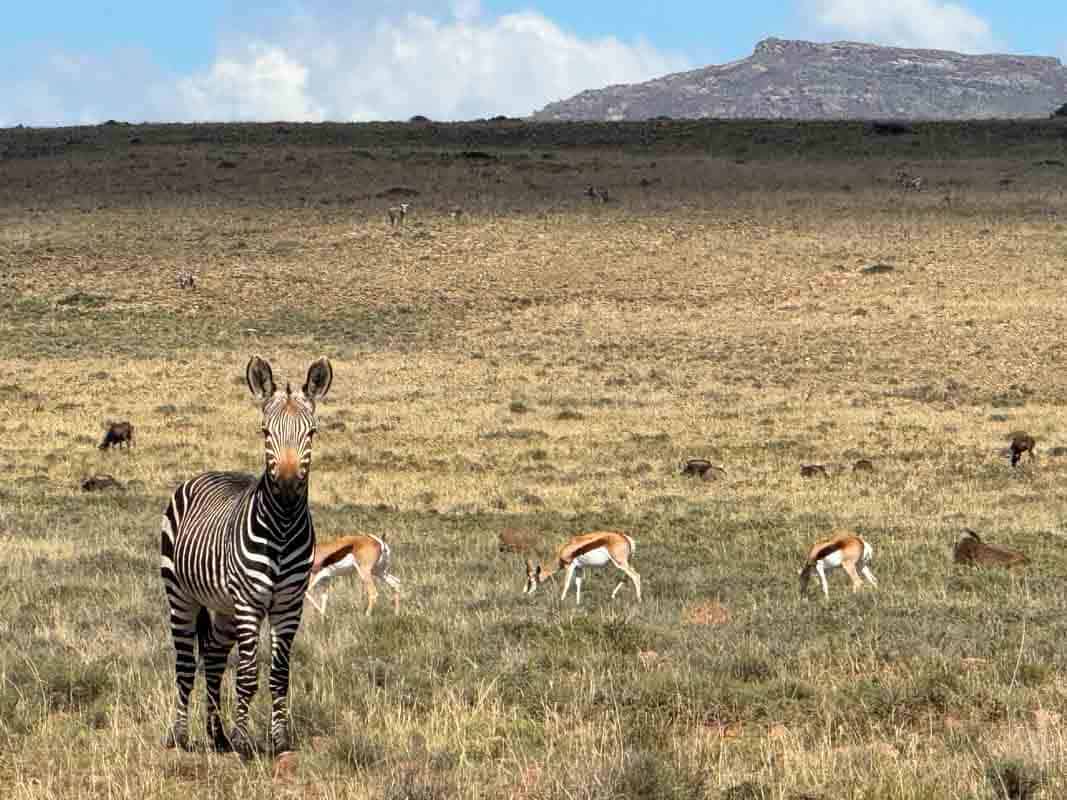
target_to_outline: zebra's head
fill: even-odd
[[[308,370],[306,381],[301,390],[294,392],[288,383],[283,390],[275,384],[269,362],[255,355],[250,360],[246,369],[246,377],[250,391],[262,408],[267,482],[273,494],[283,502],[290,504],[306,496],[311,463],[312,443],[317,427],[315,412],[316,403],[328,393],[332,380],[332,368],[328,359],[323,357],[312,363]]]

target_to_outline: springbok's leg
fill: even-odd
[[[367,604],[365,612],[365,616],[369,617],[376,603],[378,595],[378,591],[375,585],[373,575],[369,572],[365,571],[362,567],[357,567],[357,571],[365,590],[367,598]]]
[[[638,602],[642,602],[641,581],[641,577],[634,568],[628,564],[619,567],[630,579],[634,586],[636,597]]]
[[[878,584],[876,579],[868,564],[864,564],[861,572],[864,578],[873,586],[877,587]]]
[[[560,598],[562,602],[564,600],[574,577],[574,574],[576,567],[573,562],[567,566],[565,574],[563,589]]]
[[[825,573],[825,569],[821,562],[816,562],[816,570],[819,577],[824,595],[824,597],[828,598],[828,585]]]
[[[843,562],[842,567],[851,580],[852,590],[854,593],[858,591],[862,588],[862,581],[857,572],[854,564],[847,562]]]

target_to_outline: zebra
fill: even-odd
[[[248,710],[258,684],[257,650],[261,625],[266,618],[271,628],[271,659],[269,686],[272,697],[270,736],[275,755],[291,749],[288,697],[291,648],[299,626],[314,555],[315,537],[307,497],[316,404],[328,393],[334,372],[325,356],[312,363],[301,391],[276,387],[269,362],[253,355],[245,369],[248,388],[261,406],[266,466],[261,477],[235,472],[205,472],[179,485],[164,512],[161,535],[161,574],[168,603],[175,656],[177,699],[174,720],[164,740],[165,747],[188,749],[188,706],[197,668],[194,645],[203,664],[207,702],[207,730],[215,750],[251,757],[254,751],[248,732]],[[234,726],[229,736],[224,733],[219,713],[221,680],[234,642],[238,648]]]

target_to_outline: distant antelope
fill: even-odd
[[[966,536],[955,545],[953,555],[955,564],[979,564],[1009,566],[1028,563],[1029,559],[1021,553],[1010,549],[984,543],[975,531],[968,529],[963,529]]]
[[[382,538],[371,535],[355,535],[342,537],[332,542],[316,546],[310,582],[306,597],[321,614],[325,616],[329,584],[333,579],[356,571],[364,586],[367,599],[365,615],[369,617],[377,600],[378,591],[375,585],[375,577],[383,581],[393,590],[394,611],[399,614],[400,580],[388,572],[391,559],[391,550]],[[321,604],[315,600],[313,590],[321,584]]]
[[[596,187],[592,185],[589,185],[586,190],[585,194],[592,202],[607,203],[610,199],[607,190]]]
[[[1036,441],[1033,437],[1025,433],[1017,433],[1012,435],[1010,447],[1011,451],[1011,464],[1014,468],[1018,464],[1024,454],[1029,453],[1031,462],[1035,456]]]
[[[452,206],[449,210],[449,217],[452,219],[457,221],[461,219],[464,213],[463,209],[458,206]]]
[[[128,449],[134,443],[134,429],[131,423],[127,421],[121,422],[109,422],[108,426],[102,441],[98,446],[100,450],[103,450],[125,444]]]
[[[575,583],[576,605],[580,604],[581,586],[584,568],[599,568],[611,563],[628,577],[633,584],[638,602],[641,601],[641,578],[629,562],[635,548],[635,541],[626,534],[602,531],[576,535],[557,550],[557,566],[545,572],[541,564],[535,564],[531,561],[526,561],[527,579],[523,594],[533,594],[538,586],[560,570],[565,569],[564,585],[560,598],[564,600],[573,579]],[[612,593],[612,600],[627,581],[621,580]]]
[[[805,478],[820,477],[829,477],[829,473],[825,466],[817,464],[811,464],[807,465],[801,465],[800,470],[800,475]]]
[[[498,534],[498,551],[502,553],[512,552],[515,553],[524,552],[531,549],[536,541],[530,532],[508,528]]]
[[[827,571],[840,567],[851,579],[853,593],[862,587],[861,575],[873,586],[877,586],[877,581],[870,568],[873,551],[872,546],[850,530],[835,531],[831,538],[816,543],[810,549],[804,566],[799,573],[801,596],[805,595],[812,572],[818,573],[824,596],[828,597]]]
[[[391,226],[403,225],[410,207],[410,203],[401,203],[388,209],[388,217]]]
[[[180,272],[177,277],[178,285],[180,289],[194,289],[196,284],[195,277],[192,273],[184,272]]]
[[[904,191],[921,191],[924,184],[923,178],[919,176],[914,176],[905,171],[900,171],[897,175],[896,181]]]
[[[716,466],[706,459],[696,458],[692,458],[684,462],[681,469],[681,475],[691,477],[698,477],[706,481],[715,481],[725,476],[726,472],[724,468]]]

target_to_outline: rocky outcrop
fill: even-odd
[[[758,43],[751,57],[730,63],[667,76],[643,83],[591,90],[550,105],[532,115],[534,120],[643,120],[663,116],[675,118],[902,119],[961,119],[1046,117],[1067,100],[1067,70],[1057,58],[1008,55],[968,55],[947,51],[887,47],[853,42],[817,43],[769,38]]]

